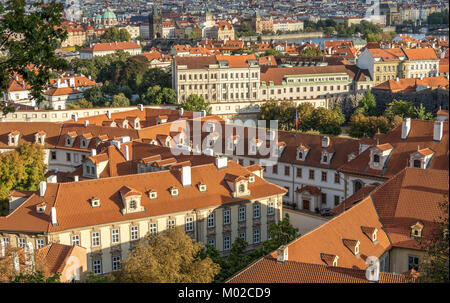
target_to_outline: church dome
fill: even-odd
[[[114,12],[113,12],[109,9],[106,11],[105,11],[102,17],[104,19],[116,19],[116,16]]]

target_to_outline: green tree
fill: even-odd
[[[343,123],[342,118],[342,113],[322,107],[318,107],[313,110],[311,117],[311,124],[315,126],[314,129],[318,130],[321,134],[335,135],[339,135],[342,131],[340,125]]]
[[[110,104],[111,107],[125,107],[130,106],[130,101],[123,93],[119,93],[119,94],[113,96],[112,102]]]
[[[421,244],[425,249],[424,259],[418,268],[421,275],[418,280],[420,282],[445,283],[449,283],[449,207],[448,196],[444,196],[444,201],[439,204],[442,214],[439,219],[434,222],[437,227],[428,239],[422,239]]]
[[[412,102],[402,100],[398,100],[394,99],[391,103],[388,103],[388,107],[385,111],[385,116],[389,118],[390,119],[394,116],[399,116],[403,118],[408,117],[413,117],[413,114],[414,110]]]
[[[0,215],[7,215],[9,210],[9,205],[7,197],[11,191],[22,178],[24,174],[24,168],[18,152],[14,151],[9,151],[11,152],[0,153],[0,206]]]
[[[132,90],[136,90],[141,84],[143,80],[144,75],[148,68],[149,63],[146,57],[142,55],[137,56],[133,56],[129,58],[122,64],[118,65],[116,69],[115,68],[113,72],[112,79],[113,83],[117,85],[125,85],[129,86]]]
[[[418,106],[419,107],[415,106],[413,107],[412,116],[412,118],[422,120],[432,120],[433,118],[433,116],[431,112],[426,112],[426,110],[422,103]]]
[[[0,91],[5,91],[8,86],[10,77],[15,74],[20,75],[25,82],[31,86],[31,96],[36,100],[39,105],[44,99],[41,91],[50,78],[52,69],[61,70],[67,67],[66,61],[56,55],[55,51],[67,37],[67,31],[60,27],[63,15],[63,5],[54,1],[49,2],[44,5],[44,1],[36,1],[27,8],[25,0],[9,0],[0,2],[0,49],[8,55],[0,60]],[[4,113],[11,112],[12,108],[0,102],[0,110]],[[13,38],[20,37],[21,39]]]
[[[161,87],[157,85],[155,86],[149,87],[146,93],[142,95],[142,100],[143,100],[145,104],[176,104],[177,102],[177,98],[175,90],[174,90],[170,88],[161,88]]]
[[[398,122],[394,123],[390,122],[386,117],[382,116],[367,116],[362,113],[355,113],[350,119],[350,128],[349,132],[350,136],[358,138],[367,137],[372,138],[378,132],[382,133],[386,133],[390,131]]]
[[[282,56],[283,54],[283,53],[274,49],[269,49],[265,51],[263,55],[264,56],[271,56],[269,55],[278,56]]]
[[[84,91],[83,96],[84,94],[84,99],[93,104],[94,107],[99,107],[104,106],[107,101],[107,100],[104,96],[101,88],[97,86],[88,89]]]
[[[44,153],[41,145],[26,143],[21,145],[17,149],[17,151],[21,160],[21,164],[23,167],[23,174],[21,179],[16,182],[15,188],[21,190],[37,190],[41,181],[45,180],[45,176],[46,166],[44,162]]]
[[[93,104],[85,99],[86,98],[82,98],[77,101],[73,103],[67,105],[66,108],[69,109],[74,109],[89,108],[93,108]]]
[[[321,56],[323,55],[322,51],[318,48],[312,47],[314,48],[309,48],[302,50],[299,54],[299,56],[308,56],[306,57],[313,56]]]
[[[357,113],[361,113],[368,116],[374,116],[378,115],[376,100],[374,96],[369,89],[364,95],[363,99],[360,102],[357,110],[356,111]]]
[[[15,277],[12,283],[61,283],[59,274],[56,274],[52,276],[46,277],[44,275],[41,271],[37,271],[29,274],[21,274]]]
[[[113,26],[113,27],[108,28],[97,40],[97,42],[105,43],[116,42],[122,42],[129,41],[131,40],[131,36],[127,30],[125,29],[120,29],[120,30]]]
[[[162,70],[163,69],[157,68],[153,68],[149,69],[143,74],[142,81],[137,91],[137,92],[141,94],[146,92],[147,91],[149,87],[155,86],[159,86],[162,88],[171,88],[172,86],[172,81],[171,74]]]
[[[266,253],[268,253],[277,249],[281,246],[289,243],[299,237],[298,228],[296,228],[290,223],[290,219],[289,214],[286,213],[284,218],[277,224],[273,223],[269,225],[268,233],[271,237],[271,239],[264,243],[263,247]]]
[[[186,110],[191,111],[198,112],[204,110],[209,114],[210,114],[212,109],[209,102],[205,101],[203,97],[204,96],[199,96],[194,94],[189,96],[185,102],[181,103],[181,107]]]
[[[115,274],[115,281],[119,282],[170,283],[208,283],[213,281],[214,277],[219,273],[220,269],[219,265],[214,263],[209,257],[201,254],[203,248],[203,244],[190,238],[181,228],[175,227],[155,236],[148,235],[138,242],[137,246],[132,250],[127,259],[123,262],[121,270]]]

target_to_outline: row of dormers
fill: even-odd
[[[360,244],[361,244],[359,240],[342,238],[342,243],[356,258],[360,258],[361,254],[360,253]],[[320,253],[320,257],[323,262],[328,266],[338,267],[338,262],[339,256],[334,254]],[[377,238],[378,229],[373,227],[361,226],[362,231],[371,241],[375,246],[378,242],[378,236]]]
[[[14,130],[8,134],[8,146],[18,146],[21,134],[20,131],[16,130]],[[40,145],[44,145],[45,143],[46,138],[47,134],[45,131],[42,130],[35,133],[35,143]]]

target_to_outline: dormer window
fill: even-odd
[[[8,139],[8,145],[13,146],[17,146],[19,142],[19,138],[20,134],[17,130],[10,133],[9,132]]]
[[[380,161],[380,156],[378,155],[374,155],[373,158],[373,162],[375,163],[379,163]]]
[[[303,151],[299,151],[298,154],[298,158],[299,160],[303,160]]]
[[[153,200],[157,199],[157,192],[155,191],[149,191],[149,197],[152,201]]]
[[[100,199],[93,197],[95,198],[91,198],[91,206],[94,208],[96,208],[100,207]]]
[[[123,186],[119,191],[120,194],[122,199],[123,207],[121,211],[123,215],[126,215],[130,213],[142,212],[146,210],[144,208],[141,204],[141,201],[142,193],[134,189],[127,186]]]
[[[245,191],[245,185],[244,184],[240,184],[239,188],[239,192],[242,193],[246,192]]]
[[[360,244],[360,241],[349,239],[342,239],[344,246],[346,246],[357,258],[360,256],[360,252],[359,248]]]
[[[378,229],[373,227],[362,226],[361,228],[364,234],[375,244],[377,244],[378,240],[377,239],[377,235]]]
[[[36,208],[37,213],[44,213],[46,208],[46,206],[45,202],[42,203],[37,205]]]
[[[253,176],[249,176],[249,183],[254,183],[255,181],[255,177]]]
[[[422,237],[422,233],[424,225],[420,222],[418,221],[417,223],[412,226],[411,227],[411,238],[420,238]]]
[[[204,184],[200,183],[198,186],[200,192],[206,192],[206,184]]]
[[[66,143],[66,145],[71,145],[71,139],[69,138],[67,138]]]
[[[41,131],[35,134],[35,141],[37,144],[44,145],[45,141],[45,139],[46,133],[43,131]]]
[[[328,161],[328,156],[327,155],[323,155],[322,160],[322,162],[327,163]]]
[[[171,186],[170,191],[172,197],[178,196],[179,192],[177,188],[173,187],[172,188]]]
[[[416,168],[421,168],[421,161],[416,159],[416,160],[413,161],[413,166]]]
[[[135,210],[137,207],[137,202],[135,200],[131,200],[129,203],[129,208],[133,210]]]

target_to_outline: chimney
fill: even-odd
[[[181,168],[181,175],[182,183],[183,187],[186,187],[191,186],[191,167],[190,165],[186,165]]]
[[[72,115],[72,120],[73,118],[74,122],[78,122],[78,115],[79,114],[75,113]]]
[[[96,149],[91,149],[91,156],[96,156],[97,152],[96,154]]]
[[[288,261],[288,247],[286,245],[282,245],[277,251],[277,263],[282,264],[286,261]]]
[[[111,119],[111,114],[110,110],[107,110],[106,114],[107,114],[108,119]]]
[[[126,161],[129,161],[129,147],[128,145],[124,145],[124,154]]]
[[[79,181],[79,177],[80,176],[76,175],[74,177],[74,182],[78,182]]]
[[[58,226],[57,218],[56,213],[56,209],[57,208],[53,207],[51,209],[51,221],[53,226]]]
[[[226,168],[227,166],[228,158],[226,157],[217,156],[215,160],[215,164],[218,170],[219,169]]]
[[[47,183],[57,183],[57,175],[52,175],[47,178]]]
[[[47,186],[47,182],[45,181],[41,181],[39,185],[40,195],[40,197],[44,197],[46,190]]]
[[[137,106],[140,111],[142,112],[144,108],[143,105],[144,104],[138,104]]]
[[[85,120],[84,124],[86,128],[89,124],[89,120]]]
[[[206,117],[206,112],[207,111],[203,110],[201,112],[201,117]]]
[[[184,113],[184,109],[182,108],[181,108],[179,110],[179,115],[181,118]]]
[[[322,148],[328,148],[330,143],[330,138],[328,136],[324,136],[322,139]]]
[[[443,136],[443,121],[435,121],[434,123],[433,140],[434,141],[441,141]]]
[[[399,82],[399,77],[396,77],[395,81],[398,82]]]
[[[407,139],[408,136],[410,132],[411,128],[411,118],[404,118],[402,124],[402,128],[401,139],[403,140]]]

